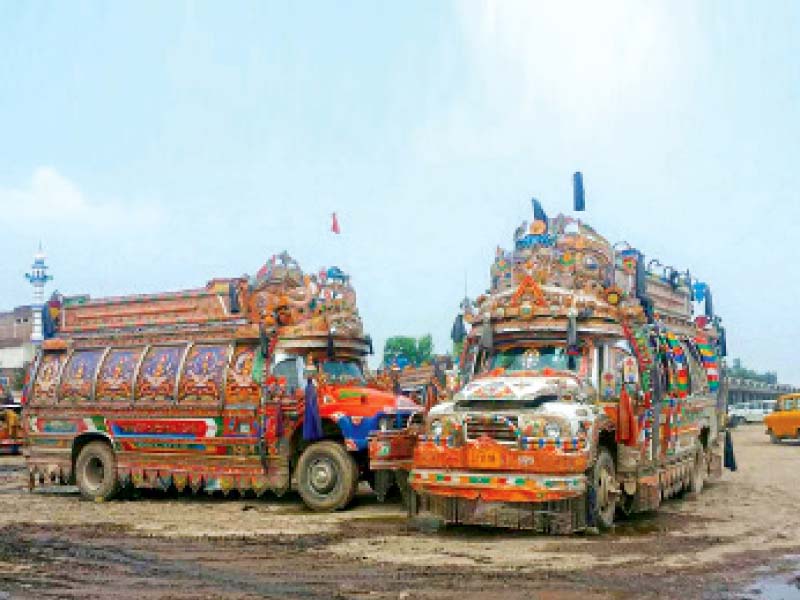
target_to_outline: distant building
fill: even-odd
[[[7,376],[13,381],[15,375],[33,359],[35,352],[35,347],[32,338],[34,322],[34,312],[31,306],[21,306],[9,311],[0,312],[0,376]]]

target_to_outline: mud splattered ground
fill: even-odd
[[[745,426],[733,434],[740,470],[707,487],[699,498],[670,501],[657,513],[623,523],[612,533],[597,537],[576,536],[559,538],[461,527],[430,535],[410,529],[400,506],[377,504],[366,490],[353,510],[329,516],[306,513],[296,495],[280,499],[231,499],[151,494],[130,500],[96,503],[81,501],[73,490],[61,488],[30,494],[25,490],[24,465],[20,457],[0,457],[0,598],[236,598],[418,598],[584,600],[640,598],[800,598],[800,444],[771,445],[760,426]]]

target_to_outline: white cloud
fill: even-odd
[[[2,218],[17,224],[48,224],[59,223],[93,228],[112,229],[141,226],[154,226],[163,223],[165,215],[160,207],[130,202],[124,203],[116,199],[101,200],[89,199],[75,183],[51,167],[38,167],[34,172],[28,184],[21,188],[0,187],[0,212]]]
[[[561,142],[568,145],[599,137],[613,136],[614,129],[643,113],[649,114],[668,96],[676,99],[676,81],[683,77],[692,52],[685,42],[692,39],[693,9],[688,5],[647,2],[603,1],[531,2],[527,0],[482,1],[456,3],[470,67],[470,92],[447,105],[418,132],[420,147],[428,159],[457,155],[490,156],[512,154],[544,129],[557,128]]]

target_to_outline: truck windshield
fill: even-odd
[[[514,348],[497,352],[491,357],[490,366],[491,370],[500,368],[508,371],[536,371],[548,368],[556,370],[567,370],[569,366],[569,357],[564,347],[544,346],[535,348]],[[576,356],[574,360],[574,367],[579,369],[582,357]]]
[[[354,362],[336,361],[325,361],[322,366],[323,372],[330,381],[339,383],[356,381],[361,384],[365,384],[365,380],[361,368],[359,364]]]

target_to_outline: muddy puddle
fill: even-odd
[[[780,559],[779,565],[775,569],[765,568],[757,569],[761,574],[737,596],[737,600],[800,600],[800,555],[786,555]]]

